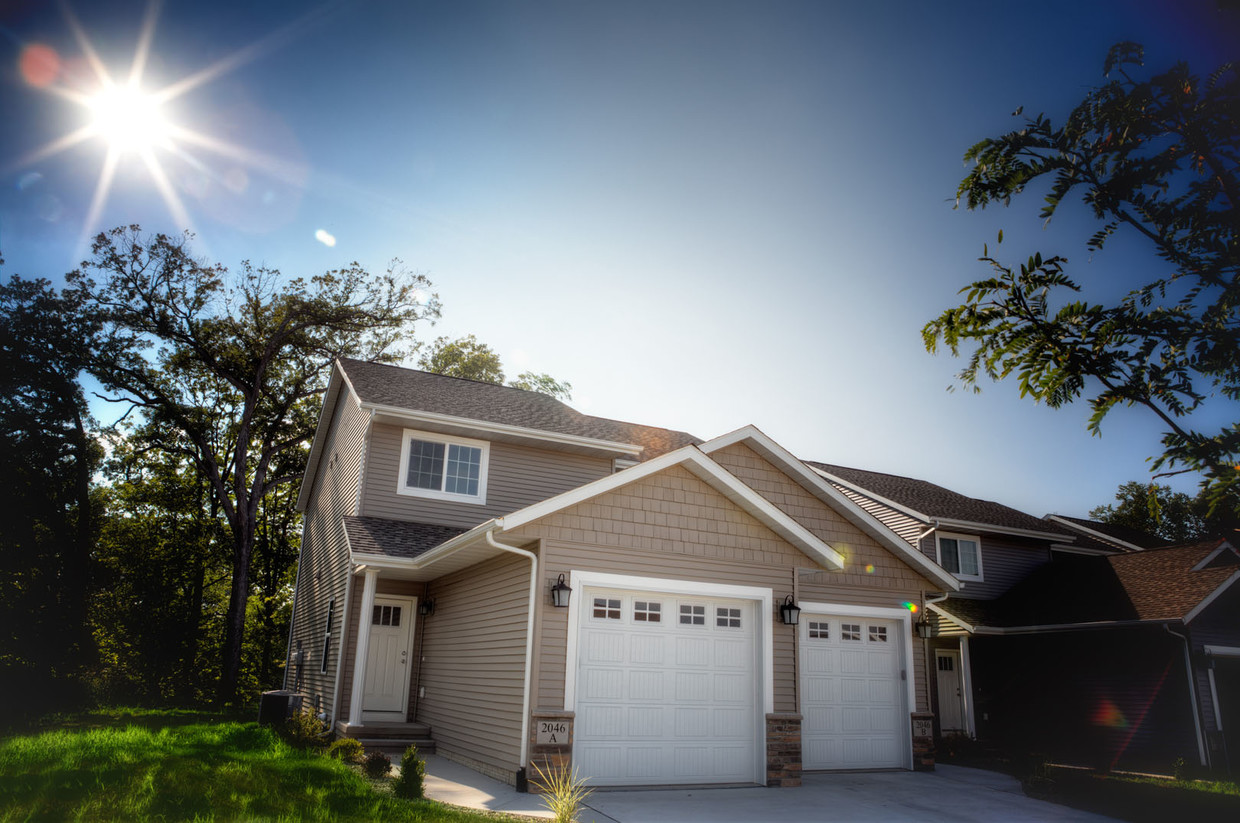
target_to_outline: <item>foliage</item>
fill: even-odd
[[[364,756],[364,748],[359,740],[352,738],[339,738],[328,747],[327,754],[346,763],[353,764],[360,764]]]
[[[543,770],[537,763],[533,764],[536,775],[533,785],[543,794],[543,800],[556,823],[574,823],[592,790],[586,786],[585,779],[579,776],[575,769],[551,768]]]
[[[561,382],[544,373],[535,373],[526,371],[508,384],[512,387],[544,394],[563,401],[571,400],[572,384],[566,381]]]
[[[453,341],[445,336],[438,337],[421,356],[418,362],[419,369],[441,375],[497,384],[502,384],[505,377],[499,355],[487,345],[476,340],[475,336],[471,334]]]
[[[144,448],[167,459],[181,461],[205,482],[213,510],[226,526],[229,594],[224,624],[218,693],[223,700],[236,696],[242,675],[242,656],[256,547],[260,545],[261,511],[269,495],[300,477],[315,426],[318,400],[335,356],[394,361],[417,320],[438,315],[438,300],[423,296],[430,283],[395,266],[377,277],[356,264],[309,278],[285,278],[277,271],[243,262],[237,272],[193,258],[188,247],[190,237],[143,236],[135,225],[97,236],[90,259],[69,276],[68,295],[101,323],[101,343],[87,367],[119,403],[140,411]],[[280,585],[284,568],[278,560],[272,564],[271,587]]]
[[[166,716],[172,725],[160,726],[160,714],[143,714],[147,724],[52,730],[34,735],[11,737],[0,742],[0,819],[123,821],[206,820],[357,821],[378,820],[413,823],[483,823],[494,818],[425,801],[410,803],[376,791],[355,770],[330,758],[289,748],[270,730],[251,723],[221,722],[214,716],[193,717],[178,713]]]
[[[363,764],[363,769],[368,777],[375,779],[381,778],[387,775],[391,769],[391,760],[387,755],[380,751],[373,751],[365,757]]]
[[[321,748],[325,742],[324,736],[326,729],[325,725],[312,712],[304,711],[295,711],[284,723],[277,727],[281,738],[292,747],[299,749],[314,749]]]
[[[88,624],[88,598],[94,568],[91,551],[95,531],[97,502],[91,495],[91,480],[102,455],[78,377],[97,342],[98,324],[84,312],[81,300],[57,292],[47,280],[28,280],[15,276],[0,286],[0,428],[4,433],[4,448],[0,450],[0,510],[8,515],[0,535],[0,636],[0,720],[18,709],[37,713],[84,699],[76,681],[96,657]]]
[[[1142,59],[1141,47],[1127,42],[1113,47],[1104,66],[1109,82],[1089,92],[1060,127],[1041,114],[1007,134],[976,143],[964,157],[973,166],[959,186],[957,200],[972,209],[1009,202],[1039,180],[1049,186],[1041,217],[1052,218],[1070,194],[1078,193],[1101,227],[1086,244],[1091,253],[1101,250],[1116,232],[1143,238],[1158,260],[1147,283],[1137,271],[1125,297],[1109,305],[1061,295],[1083,291],[1066,273],[1066,258],[1036,254],[1015,269],[982,252],[993,274],[962,289],[966,302],[941,314],[922,329],[925,346],[933,353],[941,344],[957,356],[965,345],[973,348],[959,380],[975,390],[981,377],[999,380],[1015,374],[1021,394],[1057,408],[1085,395],[1093,411],[1087,426],[1096,435],[1106,414],[1117,406],[1139,406],[1154,414],[1166,428],[1153,468],[1164,473],[1200,472],[1210,506],[1240,509],[1240,423],[1229,422],[1213,433],[1207,407],[1221,404],[1230,408],[1223,418],[1236,421],[1235,404],[1240,398],[1240,139],[1240,71],[1228,63],[1202,81],[1183,64],[1145,80],[1129,73]]]
[[[1162,484],[1129,481],[1120,485],[1115,496],[1117,504],[1107,504],[1096,507],[1089,512],[1090,518],[1101,522],[1132,528],[1161,538],[1171,543],[1181,543],[1207,536],[1215,529],[1221,529],[1223,525],[1207,517],[1208,504],[1201,494],[1195,498]]]
[[[411,745],[402,753],[400,773],[395,783],[394,792],[398,797],[409,799],[420,799],[424,797],[425,762],[419,754],[416,746]]]

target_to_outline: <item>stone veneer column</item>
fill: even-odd
[[[933,732],[933,726],[934,714],[927,712],[911,712],[913,760],[913,769],[917,771],[935,771],[935,750]]]
[[[531,715],[529,766],[526,777],[530,791],[537,791],[538,771],[534,768],[541,769],[544,773],[572,769],[572,749],[575,713],[570,711],[536,710]]]
[[[802,718],[800,714],[792,713],[773,713],[766,716],[767,787],[801,787],[802,765],[801,732]]]

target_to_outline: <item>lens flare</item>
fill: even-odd
[[[337,241],[335,237],[325,230],[320,229],[315,232],[315,237],[319,242],[328,247],[334,247]]]
[[[56,50],[43,44],[35,43],[24,48],[19,58],[19,71],[22,78],[27,84],[35,88],[47,88],[60,76],[61,66],[60,57]]]
[[[875,566],[872,564],[867,564],[864,569],[866,574],[874,574],[875,570]]]
[[[101,92],[91,100],[90,105],[93,112],[93,126],[110,146],[120,151],[140,151],[163,143],[167,138],[168,124],[161,112],[158,99],[131,86],[114,86]]]
[[[1091,721],[1093,725],[1114,728],[1127,728],[1129,724],[1122,710],[1112,700],[1104,698],[1097,705],[1091,715]]]
[[[907,609],[911,613],[916,613],[919,609],[918,605],[911,601],[906,601],[901,604],[903,608]]]

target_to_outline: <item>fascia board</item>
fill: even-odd
[[[928,577],[954,591],[962,587],[959,581],[830,484],[823,479],[830,475],[806,464],[755,426],[749,425],[698,446],[706,455],[738,443],[747,441],[756,446],[759,453],[773,460],[789,475],[808,482],[820,500],[843,514],[849,521],[915,567]]]
[[[1188,613],[1183,620],[1185,624],[1189,623],[1211,604],[1227,589],[1238,580],[1240,580],[1240,570],[1230,576]]]
[[[1062,525],[1071,530],[1078,530],[1083,532],[1104,542],[1114,543],[1134,551],[1143,551],[1142,547],[1130,543],[1066,519],[1058,515],[1052,514],[1048,514],[1046,518]]]
[[[488,433],[506,435],[541,441],[588,448],[630,455],[640,455],[645,448],[641,445],[564,434],[555,432],[416,410],[363,401],[362,407],[378,413],[418,423],[428,423],[466,428]]]
[[[842,555],[701,452],[697,446],[687,446],[532,505],[500,518],[501,531],[509,531],[602,494],[643,479],[675,465],[683,465],[692,473],[722,493],[750,514],[825,566],[842,569],[844,564]]]
[[[1173,619],[1102,621],[1003,627],[974,626],[947,612],[933,603],[928,603],[927,607],[950,622],[974,634],[983,635],[1011,635],[1116,628],[1174,623],[1180,621]]]
[[[933,521],[938,528],[976,532],[986,532],[1062,542],[1076,540],[1072,536],[1059,533],[1044,532],[970,521],[941,518],[935,518]]]
[[[1219,657],[1240,658],[1240,647],[1230,646],[1210,645],[1208,644],[1203,647],[1205,654],[1212,656]]]
[[[333,364],[331,376],[328,384],[316,427],[316,433],[312,444],[298,497],[295,504],[296,511],[305,513],[309,498],[318,469],[318,465],[327,436],[327,430],[340,398],[342,386],[348,389],[350,396],[356,396],[337,359]]]
[[[1230,550],[1234,553],[1240,554],[1230,544],[1226,539],[1221,539],[1219,545],[1212,550],[1198,563],[1192,569],[1192,571],[1199,571],[1205,568],[1217,558],[1219,554],[1226,550]]]

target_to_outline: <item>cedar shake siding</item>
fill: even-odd
[[[300,642],[305,654],[300,691],[309,696],[312,705],[326,711],[334,719],[335,686],[341,643],[345,630],[345,594],[349,562],[342,517],[355,513],[367,417],[346,392],[342,392],[334,411],[307,507],[299,559],[295,608],[290,635],[290,658]],[[322,672],[324,637],[329,606],[334,597],[334,614],[326,670]],[[296,666],[290,665],[286,675],[286,688],[298,688]]]
[[[859,605],[899,606],[902,600],[919,599],[925,582],[870,539],[790,481],[786,490],[792,498],[799,490],[802,525],[834,536],[833,545],[858,565],[846,572],[818,572],[816,563],[684,468],[677,466],[542,518],[509,534],[506,539],[524,544],[536,539],[541,540],[543,586],[548,587],[560,573],[575,571],[618,573],[632,576],[771,588],[775,604],[794,591],[800,577],[800,599]],[[565,610],[544,608],[539,625],[532,700],[535,710],[564,709],[565,651],[568,615]],[[782,625],[777,614],[771,616],[774,632],[774,711],[797,712],[794,627]],[[924,686],[917,687],[917,704],[926,703]],[[913,643],[915,677],[921,666]],[[865,575],[865,564],[873,564],[877,574]]]
[[[532,448],[503,442],[490,441],[486,501],[484,505],[425,498],[398,493],[403,427],[375,422],[370,437],[361,515],[470,528],[490,518],[503,515],[606,476],[612,472],[612,459]]]
[[[530,574],[528,559],[506,554],[429,583],[427,596],[435,601],[435,613],[423,619],[420,685],[426,694],[418,700],[417,721],[430,726],[440,754],[482,764],[492,776],[502,776],[511,783],[520,764],[523,689]]]

